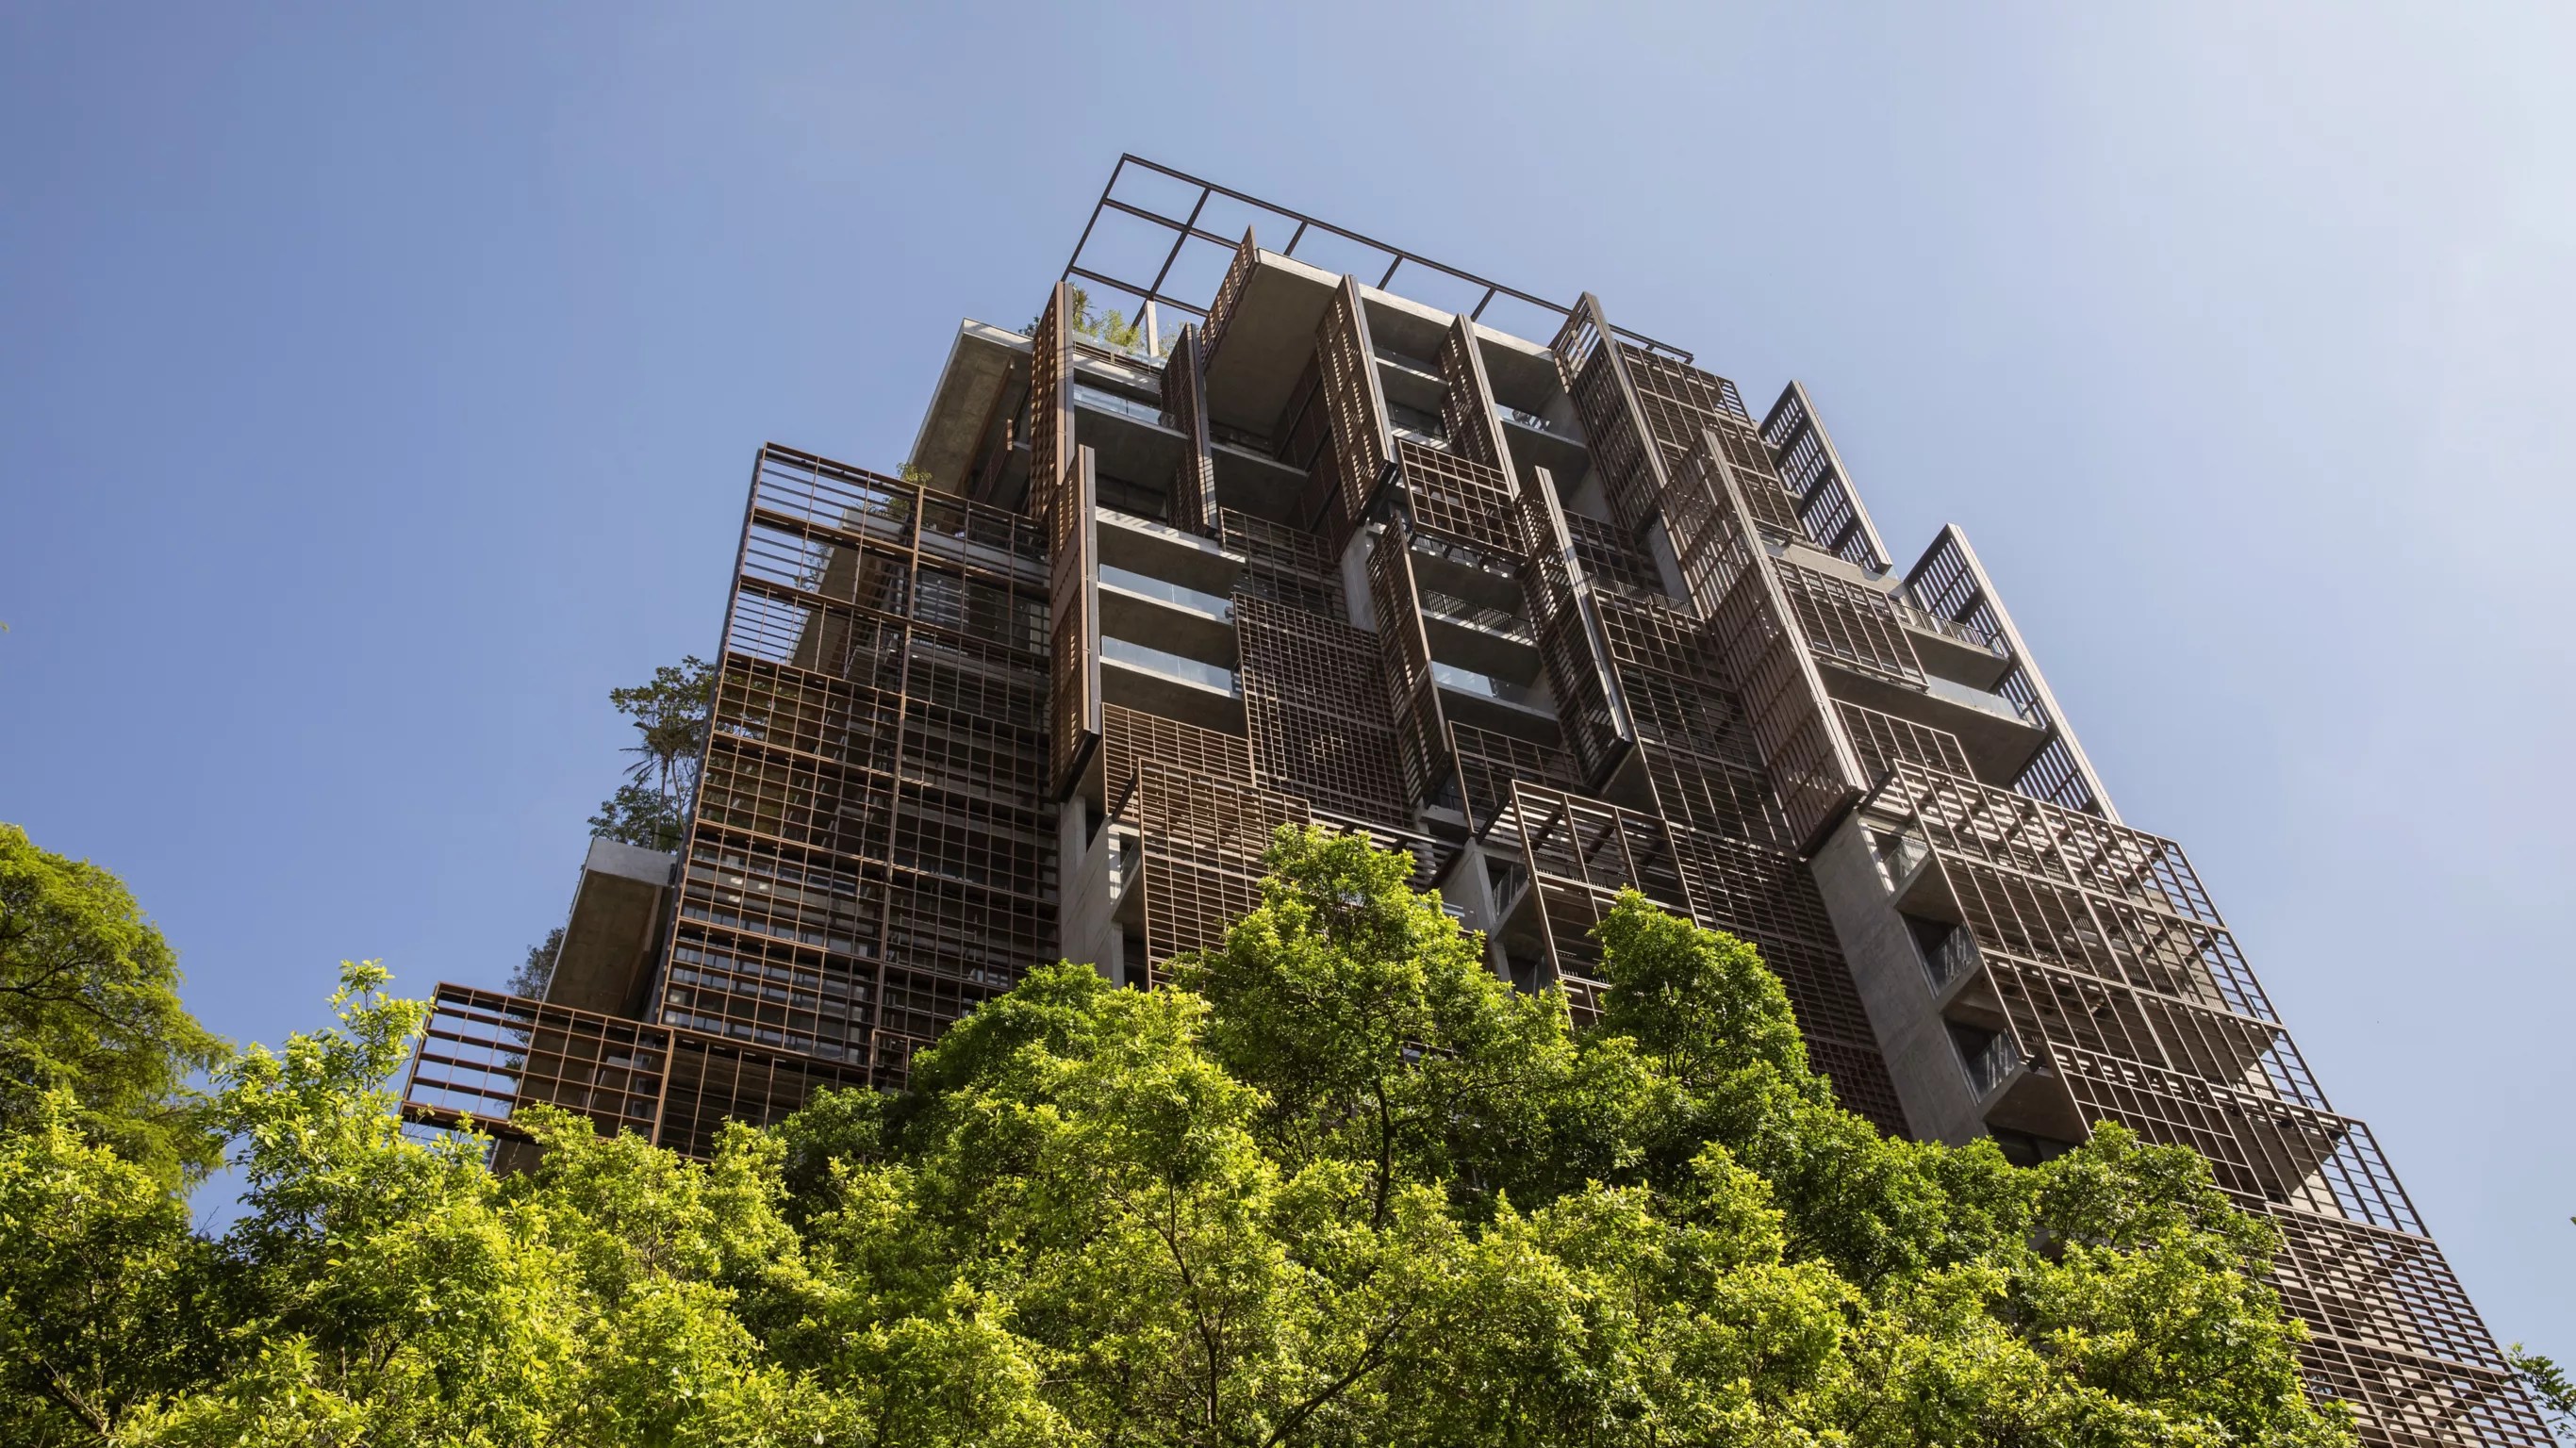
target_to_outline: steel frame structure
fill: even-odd
[[[1588,1020],[1604,988],[1592,928],[1624,889],[1753,942],[1784,983],[1816,1064],[1845,1104],[1894,1134],[1995,1138],[2024,1161],[2070,1146],[2103,1119],[2203,1153],[2223,1189],[2282,1228],[2273,1282],[2315,1333],[2305,1360],[2314,1392],[2351,1402],[2371,1444],[2545,1443],[2542,1428],[2363,1124],[2331,1110],[2179,847],[2125,826],[1965,535],[1949,527],[1901,574],[1805,388],[1791,382],[1762,417],[1687,352],[1613,325],[1592,294],[1561,305],[1142,158],[1122,155],[1028,337],[980,344],[993,387],[932,408],[975,438],[954,494],[772,445],[756,459],[696,805],[637,1020],[444,985],[405,1094],[417,1120],[515,1130],[513,1112],[540,1101],[702,1156],[724,1117],[767,1123],[822,1085],[898,1086],[940,1027],[1059,954],[1147,987],[1257,902],[1261,852],[1280,825],[1324,824],[1414,853],[1417,882],[1484,938],[1493,969],[1525,988],[1559,985]],[[1199,319],[1142,351],[1084,332],[1076,279]],[[1151,275],[1123,275],[1088,251],[1112,215],[1164,238]],[[1278,253],[1200,225],[1218,197],[1287,234]],[[1296,255],[1316,235],[1369,250],[1371,273],[1323,273]],[[1176,295],[1176,264],[1193,245],[1227,252],[1210,295]],[[1554,335],[1517,339],[1480,320],[1499,297],[1541,309]],[[1463,311],[1395,294],[1399,277],[1437,277],[1473,292]],[[1139,173],[1195,195],[1179,216],[1118,194]]]

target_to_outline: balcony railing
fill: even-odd
[[[1525,709],[1541,708],[1529,689],[1480,673],[1444,663],[1433,661],[1432,670],[1436,681],[1440,686],[1487,697]]]
[[[1100,582],[1104,585],[1210,615],[1220,620],[1231,621],[1231,599],[1113,566],[1104,564],[1098,570]]]
[[[1930,846],[1919,824],[1898,833],[1878,835],[1876,854],[1892,885],[1902,885],[1930,854]]]
[[[1115,341],[1103,334],[1083,330],[1078,326],[1072,329],[1072,340],[1078,346],[1157,368],[1163,364],[1180,335],[1177,328],[1154,339],[1160,347],[1149,345],[1142,325],[1137,325],[1131,339],[1125,342]]]
[[[2035,729],[2045,730],[2051,727],[2048,715],[2035,699],[2016,700],[2003,695],[1979,689],[1936,675],[1928,675],[1925,682],[1925,691],[1937,697],[1999,717],[2014,719]]]
[[[1994,1034],[1975,1050],[1962,1049],[1962,1064],[1968,1082],[1975,1096],[1981,1101],[2000,1086],[2014,1070],[2022,1065],[2025,1059],[2014,1037],[2008,1031]]]
[[[1127,640],[1104,636],[1101,640],[1101,657],[1138,669],[1231,695],[1236,691],[1236,677],[1231,670]]]
[[[1457,624],[1497,634],[1523,642],[1533,642],[1534,637],[1527,623],[1517,615],[1502,609],[1477,605],[1459,597],[1435,590],[1425,589],[1420,592],[1421,606],[1426,613]]]
[[[1163,412],[1159,404],[1076,382],[1073,388],[1074,399],[1077,405],[1127,416],[1157,426],[1162,425]]]
[[[1953,926],[1933,945],[1923,948],[1921,952],[1926,971],[1936,992],[1946,987],[1953,981],[1977,969],[1980,963],[1979,955],[1970,931],[1963,926]]]
[[[2010,658],[2009,649],[1999,636],[1983,628],[1966,622],[1947,619],[1922,608],[1903,598],[1892,596],[1890,600],[1901,619],[1909,625],[1921,631],[1933,633],[1990,653],[1997,658]]]

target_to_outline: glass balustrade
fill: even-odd
[[[1231,620],[1231,599],[1109,565],[1101,565],[1098,570],[1100,582],[1104,585],[1211,615],[1221,620]]]
[[[1230,695],[1235,692],[1235,676],[1231,670],[1127,640],[1104,636],[1101,641],[1101,658]]]
[[[1456,666],[1434,661],[1431,668],[1438,685],[1473,694],[1488,697],[1523,708],[1537,709],[1541,707],[1527,688]]]
[[[1072,389],[1076,405],[1115,413],[1160,426],[1163,411],[1158,404],[1077,382]]]
[[[1980,1044],[1972,1047],[1965,1041],[1960,1042],[1962,1065],[1973,1092],[1981,1100],[1999,1086],[2024,1060],[2018,1044],[2009,1032],[1992,1034]]]

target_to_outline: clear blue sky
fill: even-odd
[[[123,873],[183,953],[191,1005],[225,1034],[267,1041],[315,1020],[338,958],[380,955],[409,983],[495,982],[564,911],[586,829],[626,742],[602,695],[716,639],[751,452],[766,438],[881,468],[901,462],[958,318],[1030,315],[1119,151],[1133,149],[1547,295],[1598,291],[1617,318],[1693,349],[1759,399],[1803,378],[1900,556],[1954,519],[1975,539],[2127,817],[2187,843],[2339,1107],[2369,1119],[2499,1333],[2576,1354],[2576,1171],[2571,1165],[2570,514],[2576,447],[2576,40],[2563,7],[2090,7],[1657,10],[1303,5],[1043,14],[955,4],[898,19],[766,5],[698,18],[637,8],[15,6],[0,14],[0,658],[0,818]]]

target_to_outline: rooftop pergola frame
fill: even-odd
[[[1369,286],[1481,321],[1500,303],[1533,309],[1547,318],[1551,333],[1574,308],[1469,272],[1328,221],[1130,153],[1121,154],[1060,277],[1111,289],[1138,302],[1171,308],[1204,323],[1222,275],[1248,233],[1270,250],[1266,238],[1285,236],[1276,253],[1352,276]],[[1618,335],[1650,351],[1689,363],[1692,353],[1623,327]],[[1240,225],[1242,235],[1218,229]]]

